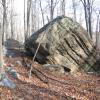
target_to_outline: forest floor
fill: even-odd
[[[23,56],[23,54],[16,50],[9,50],[15,54],[13,57],[5,57],[5,61],[6,65],[5,68],[11,65],[12,66],[14,70],[16,70],[19,75],[18,78],[14,78],[11,74],[7,73],[7,74],[12,81],[16,84],[16,88],[15,89],[11,89],[4,87],[0,87],[0,100],[100,100],[100,75],[92,74],[78,73],[75,75],[74,76],[69,74],[63,75],[58,75],[50,72],[42,67],[43,66],[37,63],[36,62],[31,65],[33,65],[33,69],[38,69],[38,71],[41,77],[43,76],[43,79],[45,75],[45,77],[48,81],[49,82],[45,82],[38,78],[36,74],[32,73],[31,81],[29,78],[29,71],[30,69],[26,67],[26,64],[29,64],[30,62],[29,58]]]

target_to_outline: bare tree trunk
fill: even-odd
[[[92,39],[92,30],[91,26],[92,22],[91,23],[92,16],[92,12],[93,0],[80,0],[82,3],[84,7],[85,17],[86,26],[89,38]]]
[[[25,40],[28,38],[30,30],[30,25],[29,27],[30,23],[30,17],[31,5],[31,0],[27,0],[27,31],[25,36]]]
[[[34,33],[37,29],[37,14],[38,16],[37,11],[37,4],[36,6],[37,0],[34,0],[32,10],[33,10],[32,14],[33,12],[32,17],[32,21],[33,19],[32,25],[32,29]]]
[[[87,4],[88,14],[88,29],[90,36],[91,40],[92,38],[92,34],[91,21],[91,9],[92,11],[91,6],[91,1],[89,0],[87,0]]]
[[[53,20],[54,9],[53,6],[53,0],[51,0],[50,3],[50,20]]]
[[[97,55],[97,59],[99,59],[100,57],[100,12],[97,16],[96,31],[96,47]]]
[[[37,0],[35,0],[34,5],[34,31],[36,31],[36,25],[37,27],[36,18],[37,17],[36,14],[37,10],[36,3]]]
[[[50,22],[49,18],[50,17],[46,16],[48,23]]]
[[[4,25],[5,25],[4,20],[1,28],[1,23],[0,26],[0,86],[3,86],[11,88],[15,88],[15,84],[8,78],[5,72],[3,65],[4,65],[3,54],[3,49],[2,40],[3,32],[5,31],[4,28],[5,30]],[[3,7],[3,17],[5,17],[4,15],[5,11],[5,7]],[[5,2],[4,0],[1,1],[4,2],[3,4],[5,4]],[[3,6],[4,6],[5,5],[3,5]],[[3,18],[3,19],[4,19],[5,18]]]
[[[37,18],[36,16],[37,20],[37,31],[39,28],[40,23],[40,19],[38,15],[39,14],[36,14]],[[37,9],[37,13],[39,13],[39,6]]]
[[[3,51],[2,48],[3,50],[2,43],[2,34],[3,32],[0,24],[0,73],[3,73],[4,72],[3,65]],[[0,76],[0,78],[1,78],[1,77]]]
[[[88,30],[89,30],[88,27],[88,21],[87,16],[88,16],[87,12],[87,8],[85,7],[87,7],[86,0],[84,0],[84,5],[83,3],[84,6],[85,18],[86,25],[87,31],[88,32],[90,32]],[[89,33],[88,34],[89,37]]]
[[[99,15],[97,15],[97,19],[96,28],[96,48],[98,48],[98,44],[99,40],[98,42],[99,39],[98,34],[99,36],[98,32],[99,34],[98,30],[99,26],[98,28],[99,22]]]
[[[98,48],[100,54],[100,12],[99,15],[99,27],[98,38]]]
[[[62,0],[61,3],[61,9],[62,15],[66,16],[65,15],[65,0]]]
[[[74,16],[74,21],[76,21],[76,1],[74,0],[72,0],[72,4]]]
[[[25,3],[26,5],[25,0],[24,1],[24,40],[26,36],[26,18],[25,15],[26,17],[25,8],[26,8]]]
[[[2,38],[2,34],[3,32],[0,24],[0,86],[4,86],[7,87],[12,88],[12,89],[16,87],[14,83],[9,79],[5,72],[3,65],[4,65],[3,55],[3,51]]]
[[[14,38],[14,34],[13,25],[13,0],[11,0],[11,38],[13,39]]]
[[[5,36],[5,31],[7,27],[6,28],[7,23],[7,19],[6,8],[6,0],[2,0],[3,10],[3,24],[2,37],[2,44],[4,44],[4,40],[6,35]],[[6,34],[7,34],[7,33],[6,32]]]
[[[40,2],[40,6],[42,17],[43,27],[45,23],[44,20],[44,15],[41,3],[41,0],[39,0]]]
[[[34,32],[34,12],[33,14],[34,9],[33,6],[34,8],[33,3],[32,1],[31,10],[31,32]]]
[[[48,2],[49,8],[50,12],[49,10],[50,14],[50,19],[48,20],[52,21],[54,17],[54,11],[56,6],[59,2],[61,0],[48,0],[49,4]]]

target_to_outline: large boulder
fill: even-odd
[[[75,72],[80,70],[89,71],[94,71],[97,69],[93,66],[96,61],[94,58],[95,56],[95,49],[91,40],[89,40],[86,30],[78,23],[74,21],[70,18],[64,16],[60,16],[55,19],[33,34],[30,38],[25,41],[25,46],[26,50],[34,55],[39,44],[40,46],[38,52],[36,56],[36,60],[41,63],[43,64],[47,64],[60,65],[64,67],[61,67],[65,69],[66,72],[66,67],[70,69],[71,72]]]

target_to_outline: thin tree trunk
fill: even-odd
[[[50,22],[49,18],[50,17],[46,16],[48,23]]]
[[[98,41],[99,40],[98,37],[99,39],[98,34],[99,36],[98,32],[99,34],[98,30],[99,26],[98,28],[99,22],[99,16],[98,14],[97,18],[96,31],[96,48],[98,48]]]
[[[30,30],[30,25],[29,27],[30,21],[30,16],[31,4],[31,0],[27,0],[27,32],[25,37],[25,41],[27,39],[30,33],[29,34]]]
[[[88,7],[87,6],[88,11],[88,29],[90,36],[91,40],[92,38],[92,34],[91,21],[91,9],[92,11],[91,6],[90,0],[87,0],[88,5],[87,3]]]
[[[75,0],[72,0],[73,11],[74,15],[74,21],[76,21],[76,7]]]
[[[62,4],[62,15],[66,16],[65,15],[65,0],[63,0],[61,6]]]
[[[88,16],[87,12],[87,8],[85,7],[87,7],[86,0],[84,0],[84,5],[83,3],[84,7],[85,17],[86,26],[87,30],[87,32],[89,32],[88,30],[89,30],[88,27],[88,21],[87,16]],[[88,34],[89,38],[90,37],[89,33]]]
[[[26,20],[25,22],[26,18],[25,15],[26,17],[25,10],[26,6],[25,5],[25,0],[24,1],[24,39],[26,36]]]
[[[99,19],[100,15],[99,13],[97,16],[97,18],[96,31],[96,47],[97,55],[97,59],[100,59],[100,17]]]
[[[14,37],[13,24],[13,0],[11,0],[11,36],[12,40]]]
[[[2,34],[3,32],[0,24],[0,73],[3,73],[4,72],[3,65],[3,51],[2,48],[3,50],[2,41]]]
[[[5,22],[4,20],[1,28],[1,24],[0,27],[0,86],[3,86],[11,88],[15,88],[15,84],[8,78],[5,72],[3,65],[4,65],[3,54],[3,48],[2,41],[3,43],[2,39],[4,34],[3,34],[5,30],[4,25],[5,27]],[[6,2],[6,0],[2,0],[3,4],[4,4],[3,7],[3,21],[5,17],[5,6],[4,6]]]
[[[40,1],[40,6],[42,17],[43,27],[45,23],[44,20],[44,15],[41,3],[41,0]]]
[[[91,20],[92,16],[92,12],[93,0],[80,0],[82,3],[84,7],[84,9],[85,15],[84,13],[85,17],[86,26],[89,38],[92,39],[92,30],[91,26],[92,28],[91,23],[92,23]]]
[[[98,37],[98,44],[99,54],[100,56],[100,16],[99,18],[99,31],[98,35],[99,39]],[[100,15],[100,13],[98,14]]]
[[[34,31],[38,30],[37,29],[37,20],[36,22],[37,18],[36,20],[37,17],[36,12],[37,14],[37,9],[36,4],[37,0],[35,0],[34,3]]]
[[[34,10],[33,6],[34,8],[33,3],[32,1],[31,10],[31,31],[33,34],[34,30],[34,17],[33,10],[34,12],[33,8]]]
[[[50,19],[52,22],[53,18],[53,12],[54,14],[53,7],[53,0],[51,0],[50,3]]]
[[[5,34],[5,33],[7,22],[6,9],[6,0],[2,0],[3,10],[3,24],[2,37],[2,44],[4,44]]]

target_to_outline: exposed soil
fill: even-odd
[[[19,73],[19,77],[15,79],[13,76],[7,73],[9,77],[16,85],[16,89],[9,89],[4,87],[0,87],[0,100],[100,100],[100,76],[95,74],[93,74],[77,73],[77,74],[73,76],[69,74],[63,75],[58,75],[50,72],[42,67],[43,66],[35,62],[31,65],[33,65],[33,70],[36,70],[40,73],[38,73],[40,77],[44,79],[42,80],[37,76],[37,74],[33,73],[32,74],[31,80],[30,81],[28,74],[29,76],[29,71],[30,69],[26,67],[26,64],[29,64],[31,61],[32,60],[27,57],[23,56],[23,54],[16,50],[9,50],[14,53],[13,57],[5,57],[5,63],[8,65],[4,67],[6,67],[12,64],[14,69]],[[23,64],[21,65],[15,62],[18,61],[19,61]],[[47,80],[46,82],[44,81],[43,80]]]

